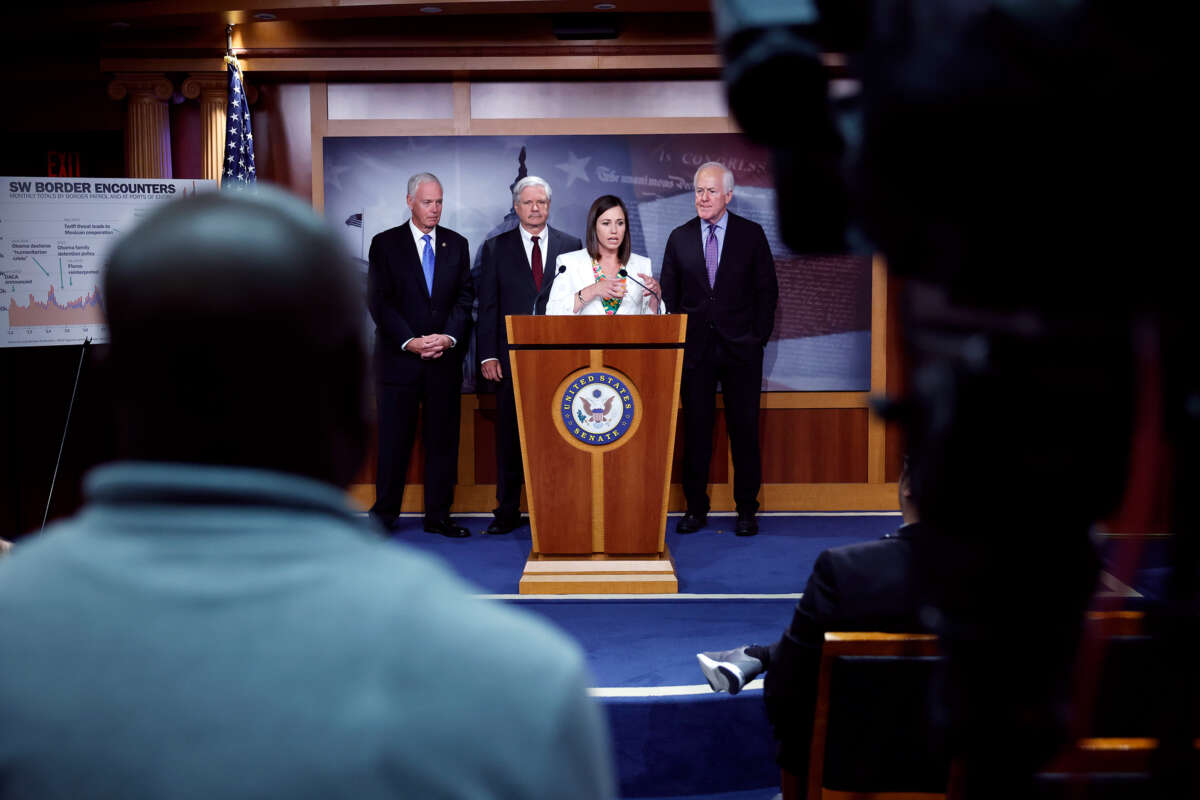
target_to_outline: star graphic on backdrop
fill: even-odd
[[[590,182],[586,172],[587,165],[591,158],[590,156],[581,158],[575,156],[573,152],[569,150],[568,159],[565,163],[554,165],[566,173],[568,181],[567,186],[570,187],[577,178],[585,182]]]

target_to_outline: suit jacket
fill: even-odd
[[[495,236],[485,242],[482,250],[477,288],[478,299],[477,362],[496,357],[500,360],[504,373],[508,374],[508,345],[505,315],[529,315],[538,301],[538,313],[544,313],[546,300],[556,277],[555,262],[559,254],[582,247],[579,239],[547,226],[543,243],[543,281],[540,296],[536,289],[519,228]]]
[[[473,291],[467,239],[447,228],[437,225],[435,237],[436,249],[432,296],[426,285],[421,259],[407,222],[373,236],[369,252],[367,299],[369,311],[376,325],[375,364],[378,378],[385,382],[405,382],[412,379],[427,363],[442,369],[451,369],[460,364],[470,330]],[[443,358],[428,362],[402,348],[407,340],[432,333],[445,333],[455,338],[457,358]]]
[[[920,597],[914,567],[914,543],[922,533],[920,523],[913,523],[880,540],[829,549],[818,556],[790,625],[774,649],[764,683],[764,695],[768,716],[780,745],[779,764],[800,777],[806,774],[818,681],[821,649],[826,631],[855,631],[922,632],[925,628],[919,618]]]
[[[551,291],[545,312],[549,315],[573,315],[575,293],[596,282],[591,257],[585,248],[559,256],[558,266],[565,266],[566,270],[559,275]],[[626,293],[617,311],[617,315],[653,314],[649,306],[650,296],[634,281],[626,280]],[[651,261],[646,257],[631,253],[626,269],[631,276],[638,277],[639,273],[651,274]],[[580,310],[580,315],[603,315],[605,311],[600,300],[595,298]],[[660,302],[658,314],[666,313],[665,303]]]
[[[289,797],[500,799],[608,798],[613,792],[604,719],[586,692],[590,677],[580,648],[535,616],[503,604],[482,602],[438,560],[373,534],[346,504],[344,490],[312,479],[263,470],[215,466],[122,463],[103,466],[86,477],[87,506],[73,519],[53,525],[0,562],[0,790],[4,797],[238,798]]]
[[[673,312],[688,314],[684,364],[692,367],[707,357],[713,344],[719,342],[730,354],[743,361],[760,358],[774,326],[778,289],[774,262],[763,228],[754,222],[727,211],[727,226],[714,287],[709,285],[702,243],[700,218],[696,217],[672,231],[665,248],[660,279],[664,299]]]

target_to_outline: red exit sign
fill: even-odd
[[[69,152],[50,150],[47,154],[47,177],[82,177],[80,152]]]

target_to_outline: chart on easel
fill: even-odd
[[[0,347],[68,345],[85,341],[104,342],[108,337],[100,275],[107,252],[123,232],[135,226],[140,218],[163,202],[196,192],[216,189],[214,181],[138,179],[75,179],[70,181],[35,178],[0,178],[4,190],[0,197]]]

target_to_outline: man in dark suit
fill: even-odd
[[[821,649],[826,631],[862,630],[918,633],[927,627],[920,619],[921,598],[914,566],[914,548],[925,535],[919,521],[918,503],[912,494],[907,465],[900,476],[899,489],[903,526],[882,539],[825,550],[818,556],[790,625],[780,640],[768,646],[749,645],[726,651],[697,654],[701,667],[713,690],[736,694],[758,675],[765,672],[764,701],[778,746],[778,764],[796,776],[806,775],[819,672]]]
[[[517,228],[489,239],[483,244],[477,290],[479,303],[478,314],[477,353],[480,360],[480,374],[497,383],[496,453],[497,457],[497,507],[486,533],[501,534],[509,532],[521,524],[519,507],[523,473],[515,399],[509,365],[505,315],[543,313],[555,274],[554,263],[561,253],[583,249],[580,240],[548,226],[551,195],[551,186],[538,176],[527,176],[513,186],[513,206],[519,220]]]
[[[709,505],[707,485],[715,419],[715,397],[718,381],[722,388],[734,473],[734,496],[738,517],[734,532],[745,537],[757,533],[757,497],[761,484],[761,462],[758,441],[758,422],[764,348],[773,329],[778,290],[774,261],[765,234],[758,224],[726,211],[734,189],[733,173],[717,162],[703,164],[694,175],[696,217],[672,231],[666,246],[660,280],[664,302],[674,312],[688,314],[681,392],[684,431],[683,486],[687,508],[676,529],[680,533],[692,533],[705,526]]]
[[[375,235],[369,251],[368,307],[376,326],[375,359],[379,433],[379,448],[375,503],[370,512],[388,529],[393,529],[402,504],[406,475],[420,415],[425,456],[424,483],[424,530],[455,538],[469,536],[468,530],[452,521],[449,515],[457,474],[463,346],[469,333],[473,295],[467,239],[439,224],[444,195],[438,178],[426,172],[409,178],[406,201],[412,214],[409,222]]]

